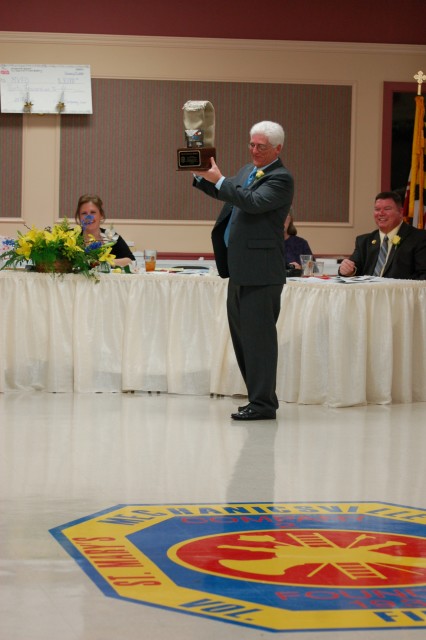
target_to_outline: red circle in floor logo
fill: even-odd
[[[373,587],[410,586],[426,584],[426,541],[419,537],[371,531],[316,529],[275,529],[268,531],[257,531],[208,536],[195,539],[176,545],[169,551],[169,555],[177,562],[196,570],[233,578],[288,585],[340,587]]]

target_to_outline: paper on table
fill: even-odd
[[[294,281],[303,283],[308,284],[329,283],[354,284],[364,282],[380,282],[385,279],[375,276],[371,276],[367,275],[365,276],[355,276],[351,277],[335,276],[323,276],[297,277],[293,277],[287,278],[287,281]]]

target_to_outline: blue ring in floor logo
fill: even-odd
[[[120,505],[52,529],[51,533],[106,595],[269,631],[292,631],[426,628],[426,510],[381,503],[318,503],[250,503],[226,504]]]

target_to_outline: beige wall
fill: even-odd
[[[426,65],[426,46],[408,45],[380,45],[204,39],[66,35],[60,34],[25,34],[0,32],[0,62],[12,64],[24,63],[43,64],[91,64],[92,77],[111,78],[197,80],[329,84],[351,84],[353,88],[353,108],[350,213],[350,224],[299,224],[299,233],[308,239],[316,254],[334,254],[349,253],[352,249],[355,235],[372,229],[372,205],[375,194],[380,190],[383,82],[413,82],[413,95],[417,86],[412,76]],[[28,225],[45,226],[55,222],[59,195],[59,116],[25,115],[24,120],[23,165],[23,205],[22,218]],[[116,228],[129,240],[134,240],[137,250],[151,245],[164,252],[190,252],[203,254],[211,252],[210,235],[211,223],[150,223],[145,221],[126,223],[120,222]],[[18,228],[22,228],[22,220],[0,221],[0,235],[15,235]],[[188,189],[191,181],[188,175]]]

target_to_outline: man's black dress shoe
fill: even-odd
[[[238,406],[238,412],[241,412],[247,409],[248,407],[249,409],[250,403],[248,403],[248,404],[240,406]]]
[[[275,415],[271,416],[266,416],[259,413],[253,409],[248,407],[241,411],[231,414],[231,418],[234,420],[244,421],[265,420],[269,420],[277,418]]]

